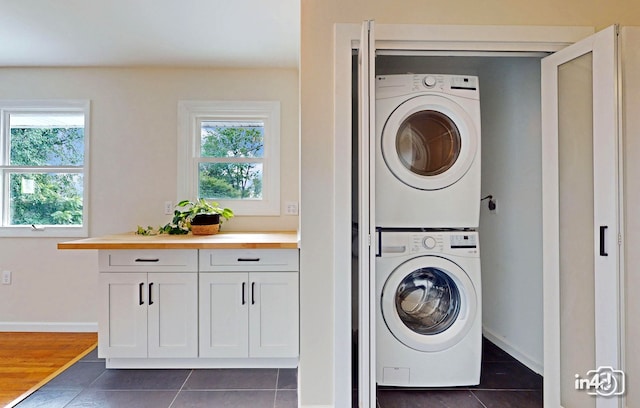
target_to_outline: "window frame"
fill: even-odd
[[[81,100],[65,99],[63,100],[0,100],[0,237],[87,237],[89,232],[89,204],[90,182],[89,178],[90,160],[90,100]],[[51,113],[55,114],[64,113],[80,113],[84,115],[84,157],[82,166],[20,166],[10,165],[9,154],[10,126],[9,119],[11,114],[20,114],[23,113]],[[38,225],[34,226],[18,225],[8,225],[10,210],[10,174],[16,172],[16,170],[24,172],[48,173],[53,172],[65,173],[65,170],[71,170],[75,173],[82,175],[83,183],[82,225]]]
[[[204,121],[262,121],[264,125],[264,153],[261,159],[262,165],[262,199],[232,200],[215,200],[220,206],[231,208],[235,215],[246,216],[280,216],[280,101],[197,101],[183,100],[178,103],[178,150],[177,171],[178,179],[177,200],[190,199],[196,199],[198,195],[198,164],[208,162],[200,157],[200,123]],[[247,160],[239,158],[239,162]]]

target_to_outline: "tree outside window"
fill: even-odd
[[[179,101],[178,106],[179,127],[178,138],[178,201],[187,198],[191,200],[202,198],[218,202],[222,206],[233,209],[236,216],[268,216],[280,214],[280,103],[276,101]]]
[[[262,160],[264,156],[264,123],[257,122],[203,121],[201,127],[201,157],[216,160],[213,162],[205,162],[199,164],[199,197],[218,200],[223,199],[262,199]]]
[[[38,236],[77,236],[86,234],[86,219],[85,196],[86,192],[85,159],[86,136],[85,126],[88,110],[88,102],[82,101],[40,106],[36,102],[32,105],[25,101],[16,106],[0,107],[4,125],[0,132],[0,141],[3,153],[0,157],[0,202],[1,216],[0,235],[6,236],[19,235],[35,231],[44,232],[47,227],[56,227]]]

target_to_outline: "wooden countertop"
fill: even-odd
[[[299,239],[296,231],[279,231],[277,232],[223,232],[213,235],[170,235],[164,234],[152,236],[145,236],[132,233],[119,234],[62,242],[58,243],[58,249],[274,249],[299,248]]]

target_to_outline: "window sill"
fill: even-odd
[[[84,227],[60,227],[54,226],[38,227],[34,228],[30,226],[15,226],[13,227],[0,227],[0,238],[6,237],[25,238],[64,238],[68,237],[73,238],[79,238],[88,237],[88,228]]]

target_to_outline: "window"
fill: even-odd
[[[87,236],[87,212],[88,178],[85,171],[88,167],[88,141],[89,101],[0,101],[0,236],[61,236],[66,237]]]
[[[178,199],[190,199],[203,198],[218,202],[222,206],[231,208],[236,215],[280,215],[279,131],[280,109],[279,102],[201,101],[181,101],[179,105],[178,172]]]

